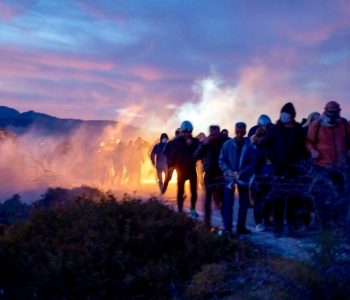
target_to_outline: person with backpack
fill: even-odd
[[[167,134],[163,132],[160,136],[160,143],[156,144],[153,148],[151,152],[150,157],[152,164],[156,169],[157,173],[157,179],[160,191],[162,191],[163,187],[163,173],[165,177],[167,174],[168,167],[167,166],[167,159],[164,153],[164,151],[167,145],[167,143],[169,139]]]

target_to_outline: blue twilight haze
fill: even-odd
[[[276,120],[280,108],[286,101],[292,101],[296,106],[299,120],[314,110],[322,112],[325,102],[335,100],[342,104],[344,116],[350,117],[349,85],[350,71],[350,1],[309,1],[161,0],[94,0],[17,0],[1,0],[0,8],[0,104],[10,106],[22,111],[31,109],[61,117],[89,119],[110,119],[123,120],[144,127],[151,121],[156,128],[163,124],[174,126],[182,118],[192,119],[196,128],[207,128],[208,123],[218,123],[230,127],[238,118],[252,124],[260,113],[266,113]]]

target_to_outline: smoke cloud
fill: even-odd
[[[207,135],[209,125],[215,124],[228,129],[232,137],[235,122],[244,121],[250,127],[255,125],[260,114],[268,114],[273,121],[278,120],[280,108],[287,102],[292,101],[296,108],[298,121],[313,111],[322,112],[323,106],[319,106],[319,99],[312,93],[301,94],[293,89],[283,73],[274,71],[263,66],[256,65],[241,70],[236,82],[223,81],[218,74],[214,72],[205,78],[195,81],[192,87],[193,98],[179,106],[167,106],[145,115],[141,104],[123,108],[118,111],[118,125],[107,127],[99,135],[87,128],[80,128],[70,135],[54,136],[43,135],[33,131],[22,135],[0,138],[0,200],[17,192],[28,190],[44,190],[48,187],[60,186],[67,188],[88,185],[103,189],[139,190],[146,188],[140,183],[153,183],[152,190],[157,192],[154,169],[150,162],[149,155],[154,144],[158,142],[161,133],[166,132],[171,137],[184,119],[193,122],[195,136],[202,131]],[[138,123],[142,125],[143,129],[133,130],[123,124],[133,125]]]

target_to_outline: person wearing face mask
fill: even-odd
[[[324,112],[320,119],[312,122],[308,132],[306,145],[315,165],[322,168],[333,168],[338,167],[344,163],[349,156],[350,144],[350,126],[346,119],[342,118],[340,115],[341,109],[339,104],[335,101],[331,101],[326,104]]]
[[[160,191],[162,191],[163,187],[163,173],[165,177],[166,176],[168,168],[167,163],[167,159],[164,153],[164,151],[167,145],[167,143],[169,139],[167,134],[163,132],[160,136],[160,143],[156,144],[153,148],[150,155],[150,158],[153,165],[156,169],[157,173],[157,179]]]
[[[324,112],[320,118],[312,123],[308,132],[306,146],[312,158],[314,166],[314,178],[326,179],[330,184],[329,188],[325,190],[316,191],[315,199],[317,203],[319,218],[321,222],[321,226],[325,228],[333,223],[343,221],[347,210],[346,203],[347,194],[345,182],[346,174],[348,172],[346,168],[350,154],[350,125],[348,121],[340,116],[341,109],[339,104],[335,101],[331,101],[326,104]]]
[[[306,135],[301,125],[295,121],[296,113],[293,103],[289,102],[282,107],[279,119],[276,124],[272,125],[269,130],[266,139],[266,143],[267,155],[272,164],[273,176],[283,183],[287,183],[299,176],[300,169],[299,167],[307,157],[307,153],[305,145]],[[283,233],[284,213],[287,202],[288,202],[288,208],[286,212],[286,217],[288,225],[288,230],[287,234],[292,234],[293,228],[294,218],[296,207],[292,207],[299,202],[300,197],[291,191],[280,191],[275,188],[276,192],[273,195],[273,206],[274,229],[276,237],[280,237]]]

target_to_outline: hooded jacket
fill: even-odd
[[[268,153],[268,156],[272,163],[275,175],[286,175],[286,172],[291,165],[296,165],[307,158],[307,153],[305,145],[306,136],[304,131],[301,125],[294,121],[292,127],[286,127],[279,121],[269,129],[268,134],[266,140],[266,145]]]
[[[336,167],[345,162],[347,157],[347,153],[350,149],[350,125],[345,118],[341,118],[337,124],[333,126],[327,126],[322,119],[312,122],[308,132],[306,146],[308,151],[312,151],[310,150],[313,149],[319,152],[319,156],[314,159],[314,164],[319,166],[326,167]]]

